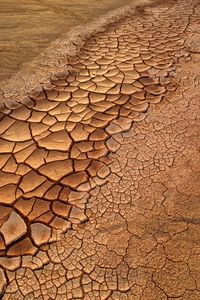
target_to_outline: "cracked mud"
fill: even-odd
[[[55,73],[42,88],[31,92],[20,102],[6,100],[1,108],[0,135],[0,288],[2,299],[67,299],[154,300],[181,299],[186,300],[200,300],[200,294],[200,183],[199,95],[200,87],[200,4],[198,0],[178,1],[163,1],[139,7],[120,20],[112,23],[103,31],[90,36],[77,54],[68,58],[68,68],[65,72]]]

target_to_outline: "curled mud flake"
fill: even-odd
[[[87,172],[82,171],[80,172],[78,172],[74,174],[68,176],[62,180],[62,182],[63,184],[72,188],[76,188],[81,184],[87,181],[88,177],[86,173]]]
[[[43,166],[39,168],[39,172],[45,176],[46,177],[56,181],[60,179],[66,175],[73,172],[73,170],[72,161],[68,160],[66,161],[57,161],[48,163]]]
[[[153,95],[156,95],[154,96],[159,95],[165,93],[166,91],[165,87],[164,87],[157,85],[150,85],[147,87],[145,87],[145,90]]]
[[[1,187],[0,188],[0,202],[1,204],[5,204],[12,205],[15,201],[16,200],[16,196],[17,188],[15,184],[8,184],[6,185],[5,185]]]
[[[27,255],[32,255],[32,256],[36,254],[37,250],[37,248],[33,245],[31,240],[27,237],[22,240],[16,243],[8,249],[7,254],[9,256],[17,257]]]
[[[2,295],[5,291],[5,289],[7,285],[7,280],[5,276],[5,271],[4,273],[3,269],[0,268],[0,295]]]
[[[8,245],[22,237],[22,236],[26,234],[27,230],[27,227],[25,222],[24,221],[16,212],[12,211],[7,221],[1,226],[0,231],[4,237],[6,245]]]
[[[39,223],[34,223],[30,226],[31,230],[31,236],[33,240],[37,246],[41,246],[41,245],[46,243],[50,240],[51,234],[51,229],[47,226],[43,224]]]
[[[21,121],[17,121],[1,135],[5,140],[17,142],[21,142],[26,141],[31,139],[31,136],[29,127],[27,123]]]
[[[38,140],[38,144],[39,146],[48,150],[68,151],[72,143],[71,138],[70,140],[69,134],[64,130],[62,130],[57,132],[49,134],[47,137],[42,138]]]
[[[10,271],[12,271],[16,270],[20,267],[21,263],[21,257],[1,257],[0,260],[0,265],[4,268]]]

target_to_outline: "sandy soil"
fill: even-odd
[[[159,1],[153,4],[144,5],[128,11],[125,16],[106,26],[105,30],[91,34],[79,48],[77,53],[67,58],[68,66],[63,72],[53,73],[49,81],[30,93],[19,102],[6,100],[1,109],[0,136],[0,288],[3,300],[26,299],[91,300],[173,300],[200,300],[200,294],[200,207],[199,203],[200,189],[200,120],[199,116],[200,66],[200,0],[176,1]]]
[[[0,3],[0,81],[9,78],[15,72],[22,68],[26,62],[31,60],[36,56],[54,40],[60,36],[63,32],[67,32],[74,26],[84,24],[113,9],[128,4],[131,0],[81,0],[75,0],[71,1],[65,0],[5,0],[1,0]]]

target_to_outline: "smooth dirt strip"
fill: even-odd
[[[80,25],[84,28],[87,23],[97,19],[99,16],[103,15],[107,12],[128,4],[132,1],[130,0],[80,0],[74,0],[72,1],[66,0],[1,0],[0,4],[0,82],[13,77],[13,74],[28,65],[31,68],[30,73],[33,77],[33,73],[37,68],[39,63],[35,57],[47,48],[52,41],[61,37],[63,33],[69,32],[73,27]],[[24,75],[24,70],[20,72]],[[34,62],[30,63],[31,62],[34,58]]]
[[[166,300],[171,299],[200,300],[200,250],[199,231],[200,209],[198,200],[200,195],[199,182],[200,178],[199,125],[200,56],[199,52],[200,36],[200,1],[160,1],[156,4],[143,7],[107,27],[106,31],[92,35],[85,43],[77,55],[68,59],[70,69],[52,76],[50,82],[27,96],[22,105],[15,102],[6,102],[1,114],[0,131],[1,170],[0,185],[0,255],[0,286],[2,290],[2,299],[53,299]]]
[[[96,17],[101,14],[99,10],[97,15],[93,14],[93,18],[94,20],[88,23],[75,26],[70,30],[71,25],[69,25],[62,35],[57,33],[58,37],[55,41],[55,33],[53,34],[57,27],[48,15],[49,20],[45,22],[45,17],[43,21],[46,27],[50,19],[51,26],[54,26],[54,30],[49,27],[44,29],[43,32],[38,33],[38,29],[36,32],[39,36],[33,36],[33,41],[29,42],[26,38],[30,39],[33,32],[29,33],[25,32],[25,36],[23,40],[19,37],[21,43],[29,43],[28,47],[23,47],[24,51],[15,48],[20,46],[15,44],[12,48],[11,52],[13,51],[20,52],[14,58],[14,63],[11,58],[8,64],[6,64],[6,68],[12,67],[17,62],[18,66],[16,71],[11,71],[9,78],[2,78],[0,88],[0,103],[1,103],[8,99],[16,101],[21,101],[21,98],[27,94],[30,90],[35,89],[36,86],[41,87],[44,83],[49,81],[49,76],[54,73],[64,71],[69,67],[67,57],[80,51],[86,40],[93,34],[105,30],[107,26],[113,22],[126,16],[129,12],[133,13],[136,6],[151,2],[151,0],[131,0],[130,4],[114,10],[108,10],[108,12],[101,17]],[[51,31],[51,38],[53,41],[48,45],[49,41],[41,41],[41,44],[47,43],[45,49],[37,50],[35,54],[31,53],[35,45],[35,39],[39,42],[41,39],[41,35],[44,35],[45,30]],[[35,17],[34,22],[38,26],[41,16],[39,16],[39,20]],[[107,8],[111,8],[109,3],[107,0],[106,4]],[[100,0],[99,6],[102,6],[104,0]],[[3,77],[4,71],[2,71],[0,77]],[[112,0],[117,2],[119,6],[119,0]],[[29,58],[27,56],[27,49],[29,52]],[[20,60],[21,58],[24,62],[20,64]],[[77,5],[75,1],[73,1],[73,5]],[[4,49],[2,53],[5,58]],[[5,65],[2,59],[1,64]],[[91,7],[87,9],[91,12]],[[5,46],[5,41],[1,43]],[[7,55],[11,55],[8,50]],[[3,16],[1,21],[5,20]],[[36,54],[38,50],[39,54],[37,56]],[[85,1],[92,1],[90,0],[82,0]],[[62,22],[59,18],[59,22],[62,23]],[[3,34],[6,34],[5,29]],[[27,63],[23,60],[28,60]],[[70,24],[70,19],[68,21]],[[29,30],[31,30],[29,25]]]

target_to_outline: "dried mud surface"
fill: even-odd
[[[200,60],[200,1],[177,1],[163,1],[137,8],[125,17],[109,25],[104,32],[95,33],[88,38],[77,55],[68,58],[69,70],[51,75],[50,81],[28,95],[21,103],[7,100],[2,107],[0,127],[0,267],[0,287],[3,299],[53,299],[166,300],[171,299],[200,300],[200,203],[200,138],[199,122]]]

